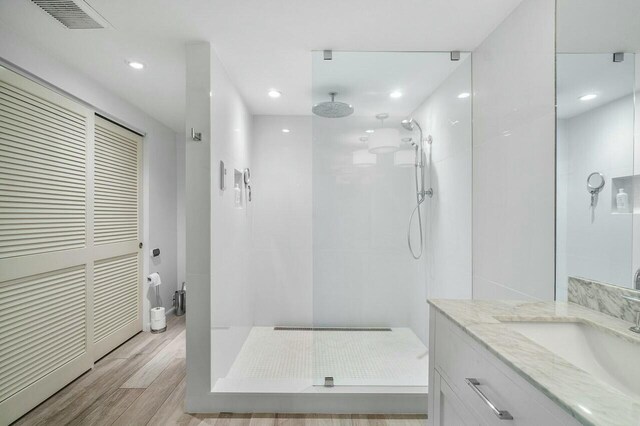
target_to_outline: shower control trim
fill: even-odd
[[[433,197],[433,189],[431,188],[428,189],[423,191],[418,192],[421,197],[429,196],[427,197],[431,198]]]
[[[226,187],[225,182],[227,172],[224,161],[220,161],[219,164],[219,188],[221,191],[225,191]]]

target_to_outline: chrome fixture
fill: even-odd
[[[183,281],[181,290],[175,290],[174,295],[173,302],[174,312],[176,316],[183,316],[186,312],[186,283]]]
[[[461,55],[460,51],[451,51],[450,54],[450,60],[453,61],[458,61],[461,59]]]
[[[640,268],[635,272],[634,279],[634,286],[635,290],[640,290]]]
[[[191,139],[194,141],[202,141],[202,133],[200,132],[196,132],[194,128],[191,128]]]
[[[225,182],[227,171],[224,161],[220,161],[219,164],[219,189],[223,192],[226,188]]]
[[[251,173],[249,168],[246,168],[243,172],[243,180],[245,187],[245,188],[247,195],[248,201],[251,202],[252,200],[252,192],[250,182]]]
[[[587,181],[587,189],[591,196],[591,202],[590,206],[593,208],[597,203],[598,195],[604,187],[605,183],[605,178],[601,173],[597,172],[593,172],[588,176]]]
[[[630,331],[640,334],[640,311],[639,309],[636,313],[636,318],[635,325],[629,328]],[[640,299],[628,296],[623,295],[622,298],[629,301],[634,302],[640,302]]]
[[[415,164],[415,175],[416,198],[417,204],[410,216],[409,221],[407,235],[407,241],[409,249],[414,259],[419,259],[422,255],[424,246],[423,235],[422,216],[420,207],[427,196],[431,198],[433,195],[433,189],[425,189],[425,170],[426,156],[425,156],[423,131],[419,123],[412,118],[409,118],[401,121],[401,125],[408,131],[413,131],[417,128],[419,132],[419,137],[418,142],[411,140],[410,144],[414,147],[416,159]],[[414,250],[411,243],[411,224],[417,211],[420,236],[420,248],[417,254]],[[429,135],[426,140],[428,144],[432,144],[432,139]]]
[[[476,378],[465,378],[465,381],[472,389],[491,410],[500,420],[513,420],[512,415],[508,411],[504,410],[499,410],[494,403],[490,401],[484,393],[479,389],[480,383]]]
[[[335,97],[337,94],[337,92],[330,92],[331,101],[321,102],[313,106],[312,111],[315,114],[321,117],[328,118],[340,118],[348,116],[353,114],[354,110],[353,106],[349,104],[342,102],[335,101]]]
[[[613,54],[613,62],[616,63],[623,62],[624,60],[624,52],[616,52],[614,53]]]

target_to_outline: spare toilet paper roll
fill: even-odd
[[[161,279],[159,274],[154,272],[147,277],[149,283],[151,287],[159,286],[161,283]]]
[[[160,320],[164,318],[165,318],[165,308],[163,307],[159,307],[155,308],[151,308],[151,319],[154,320]]]
[[[150,309],[150,324],[151,330],[157,331],[162,330],[166,328],[166,324],[165,307],[158,307]]]

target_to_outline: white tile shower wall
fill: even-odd
[[[567,276],[582,277],[606,283],[629,286],[632,274],[632,214],[617,215],[612,207],[612,178],[631,175],[633,171],[633,96],[627,96],[579,115],[558,122],[558,157],[563,160],[558,163],[558,236],[560,242],[565,241],[565,247],[558,246],[558,267],[557,276],[558,300],[566,300]],[[590,196],[586,190],[585,182],[588,175],[596,171],[605,175],[605,184],[592,215],[590,207]]]
[[[253,138],[251,155],[253,200],[250,206],[253,214],[251,258],[249,272],[255,295],[254,313],[256,325],[271,326],[275,325],[310,326],[313,320],[312,256],[311,125],[311,116],[253,116]],[[289,129],[290,133],[282,133],[283,128]]]
[[[212,385],[217,378],[225,376],[248,334],[254,321],[253,307],[254,293],[249,274],[251,267],[249,260],[250,254],[251,217],[253,205],[243,199],[241,208],[236,208],[234,193],[234,170],[242,171],[250,166],[251,129],[252,117],[239,93],[229,78],[223,65],[214,52],[211,53],[211,96],[212,100],[211,117],[211,166],[213,173],[213,184],[211,190],[211,258],[212,264],[211,281],[212,285],[211,296],[212,356]],[[218,169],[219,161],[224,161],[227,171],[224,191],[220,190]]]
[[[143,272],[145,276],[152,272],[158,272],[162,275],[161,298],[166,309],[170,308],[177,281],[177,225],[176,208],[178,187],[176,181],[177,166],[176,157],[176,133],[163,123],[157,121],[138,108],[115,95],[89,76],[82,74],[68,66],[33,44],[17,36],[10,28],[14,23],[0,22],[0,58],[24,70],[45,82],[95,107],[99,112],[126,124],[135,130],[146,133],[143,144],[143,239],[145,250]],[[143,292],[147,297],[143,297],[143,326],[148,330],[150,301],[152,299],[145,281]],[[151,248],[161,248],[161,256],[152,261],[150,255]]]
[[[415,205],[415,190],[412,169],[393,166],[393,154],[378,155],[376,167],[354,167],[352,163],[352,151],[364,145],[356,139],[349,144],[340,138],[349,130],[367,128],[371,122],[369,117],[360,116],[342,120],[331,120],[313,117],[312,175],[313,201],[312,229],[313,235],[313,307],[314,323],[320,326],[391,326],[406,327],[411,317],[411,306],[418,297],[425,303],[424,290],[418,295],[413,292],[415,285],[424,287],[426,280],[426,259],[414,260],[408,251],[406,238],[408,217]],[[393,117],[388,120],[399,122],[401,117]]]
[[[554,46],[555,0],[524,0],[473,53],[473,121],[473,298],[543,299],[549,300],[554,298],[555,120]]]
[[[427,266],[427,282],[415,282],[418,286],[412,294],[418,295],[411,305],[411,327],[426,345],[428,330],[428,305],[424,303],[426,298],[470,299],[472,295],[471,225],[472,221],[472,184],[472,145],[471,98],[458,98],[459,93],[471,93],[471,72],[472,60],[469,56],[435,91],[412,115],[424,126],[425,132],[433,137],[433,143],[430,148],[431,156],[431,185],[434,191],[434,197],[427,200],[426,252]]]

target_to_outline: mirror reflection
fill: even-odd
[[[637,287],[634,278],[640,266],[640,224],[638,220],[640,209],[640,167],[638,143],[639,126],[637,99],[640,62],[640,3],[636,1],[619,1],[619,8],[612,8],[610,2],[597,0],[587,3],[574,0],[559,0],[557,4],[557,56],[556,60],[557,86],[557,197],[556,300],[566,300],[568,277],[576,277],[631,288]]]

